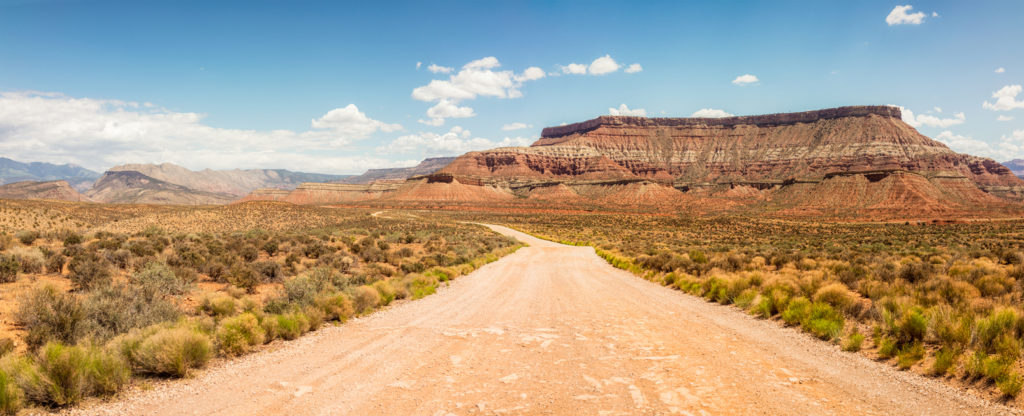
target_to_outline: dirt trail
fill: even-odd
[[[191,380],[161,383],[149,390],[129,392],[123,400],[73,411],[80,414],[379,415],[519,414],[592,415],[678,414],[880,414],[1005,414],[1015,411],[960,392],[937,381],[899,371],[777,325],[650,283],[607,265],[588,247],[570,247],[542,241],[503,227],[491,227],[531,245],[458,280],[435,295],[321,331],[273,349],[217,365]]]

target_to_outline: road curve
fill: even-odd
[[[73,414],[338,415],[552,414],[556,415],[713,414],[881,414],[1005,414],[1017,411],[963,393],[940,382],[891,368],[767,321],[650,283],[608,265],[588,247],[571,247],[543,241],[504,227],[488,226],[531,245],[459,279],[435,295],[318,331],[291,343],[275,343],[265,351],[215,365],[192,379],[159,383],[147,390],[135,389],[115,401],[73,410]]]

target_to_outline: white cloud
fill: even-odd
[[[434,126],[438,126],[443,125],[445,118],[466,118],[475,116],[474,110],[469,107],[460,107],[450,100],[446,99],[442,99],[434,106],[427,110],[427,115],[431,120],[417,120],[421,123]]]
[[[19,160],[77,164],[96,170],[103,170],[118,164],[173,162],[193,169],[276,168],[331,173],[359,173],[370,167],[384,167],[404,163],[350,154],[344,147],[377,131],[398,131],[402,126],[371,119],[352,105],[332,110],[311,122],[311,130],[300,132],[289,130],[251,130],[218,128],[203,124],[203,114],[172,111],[155,106],[125,101],[70,97],[57,93],[25,92],[0,92],[0,154]]]
[[[454,126],[448,132],[441,134],[426,132],[401,136],[390,143],[377,149],[380,153],[399,154],[422,154],[426,156],[457,155],[470,151],[491,149],[497,147],[520,146],[527,146],[532,143],[529,138],[519,137],[511,138],[507,137],[499,141],[495,141],[484,138],[473,137],[470,131],[458,126]]]
[[[579,75],[586,74],[587,70],[587,66],[582,64],[572,63],[566,66],[560,66],[562,73],[569,74],[574,74]]]
[[[972,137],[959,135],[955,134],[947,130],[938,134],[935,139],[947,145],[952,149],[958,152],[970,154],[987,156],[993,154],[993,149],[988,143],[978,140],[973,139]]]
[[[501,127],[502,130],[507,131],[517,130],[529,128],[533,127],[531,125],[520,122],[514,122],[512,123],[506,124]]]
[[[937,116],[926,114],[915,115],[910,109],[900,107],[903,121],[909,125],[916,128],[922,126],[941,128],[948,128],[955,125],[963,124],[966,121],[964,112],[955,113],[952,118],[941,118]],[[941,108],[935,107],[936,112],[941,112]]]
[[[444,74],[451,73],[454,69],[455,68],[441,66],[434,64],[430,64],[427,68],[430,72],[435,73],[446,73]]]
[[[615,116],[646,116],[646,110],[642,108],[634,109],[629,109],[626,104],[621,104],[619,108],[609,108],[609,114]]]
[[[433,125],[443,125],[445,118],[458,117],[471,117],[475,115],[469,107],[457,107],[459,101],[474,99],[480,96],[503,98],[518,98],[523,96],[519,89],[523,83],[545,77],[541,68],[533,67],[527,68],[521,75],[509,70],[495,70],[502,65],[495,57],[486,57],[466,64],[456,74],[450,75],[447,80],[435,79],[426,85],[415,88],[411,94],[414,99],[429,102],[435,101],[438,103],[427,112],[432,120],[422,122]],[[456,114],[450,117],[446,114]]]
[[[933,11],[931,15],[933,17],[939,17],[939,14],[938,13]]]
[[[399,124],[390,124],[371,119],[362,112],[360,112],[355,104],[350,104],[345,107],[334,109],[317,119],[313,119],[311,123],[313,128],[322,129],[330,129],[339,133],[346,138],[358,139],[364,138],[377,131],[390,132],[401,130],[402,126]]]
[[[719,118],[730,117],[735,116],[732,114],[719,109],[715,109],[705,108],[706,109],[701,109],[693,113],[690,117],[705,118]]]
[[[1022,92],[1022,85],[1007,85],[992,94],[992,97],[996,99],[995,103],[983,102],[983,108],[995,111],[1006,111],[1019,108],[1024,108],[1024,101],[1017,101],[1016,96]]]
[[[932,111],[939,113],[943,112],[942,111],[942,108],[937,106],[935,106]]]
[[[523,71],[523,75],[516,76],[516,80],[520,82],[529,81],[540,79],[545,77],[545,72],[541,68],[537,67],[530,67]]]
[[[926,15],[922,12],[908,13],[913,7],[910,5],[898,5],[888,14],[885,20],[888,25],[893,26],[893,25],[908,24],[918,25],[922,23]]]
[[[637,73],[643,71],[643,69],[641,65],[637,63],[634,63],[630,65],[623,71],[626,73],[630,74]]]
[[[416,68],[418,71],[421,67],[422,66],[422,62],[418,62],[420,61],[416,62]]]
[[[997,121],[1005,122],[1006,121],[1010,121],[1014,119],[1014,116],[1000,115],[997,117]]]
[[[756,76],[749,74],[745,74],[737,77],[731,82],[734,84],[740,86],[744,86],[752,84],[759,82],[759,80]]]
[[[994,70],[995,73],[1005,73],[1005,69],[1004,67],[1000,67]]]
[[[589,74],[594,75],[603,75],[617,71],[621,67],[609,54],[596,59],[589,65],[588,70]]]

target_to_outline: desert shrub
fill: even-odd
[[[733,301],[734,305],[742,309],[748,309],[751,305],[755,299],[757,295],[757,291],[753,289],[746,289],[734,298]]]
[[[273,256],[279,250],[279,246],[277,241],[273,240],[269,240],[261,246],[261,250],[265,252],[269,256]]]
[[[395,289],[392,286],[387,280],[381,280],[373,283],[373,288],[377,290],[380,296],[380,300],[381,304],[385,306],[389,304],[395,299],[396,295]]]
[[[688,255],[690,259],[695,263],[700,264],[704,264],[708,263],[708,260],[704,253],[698,250],[694,249],[694,250],[689,251]]]
[[[325,319],[344,321],[351,317],[354,312],[352,303],[348,296],[342,293],[330,295],[323,295],[316,298],[314,304],[323,311],[325,315]]]
[[[13,376],[9,375],[6,371],[0,369],[0,414],[7,415],[13,415],[17,414],[24,404],[24,392],[17,384]]]
[[[985,373],[985,363],[989,358],[987,354],[980,350],[978,350],[970,357],[965,367],[965,372],[968,377],[973,378],[977,378],[983,376]]]
[[[189,285],[182,279],[170,268],[165,264],[157,262],[150,262],[143,269],[131,275],[130,279],[131,283],[137,285],[143,289],[145,295],[149,298],[158,298],[181,295],[188,291]]]
[[[824,302],[829,304],[841,311],[850,312],[857,303],[858,297],[855,293],[848,289],[845,284],[838,282],[825,285],[816,291],[813,298],[815,302]]]
[[[264,342],[268,343],[281,337],[280,323],[277,315],[263,315],[261,320],[260,325],[264,332]]]
[[[106,352],[95,346],[67,346],[58,342],[51,342],[43,346],[31,360],[25,359],[14,366],[15,378],[27,397],[38,403],[59,406],[72,405],[91,395],[111,394],[119,390],[127,381],[130,374],[129,368],[122,358]]]
[[[781,314],[783,321],[788,325],[792,326],[799,325],[809,317],[812,304],[806,297],[798,297],[789,302],[787,307]]]
[[[409,291],[412,299],[420,299],[424,297],[435,293],[437,288],[437,282],[424,276],[415,276],[409,284]]]
[[[922,342],[918,341],[905,345],[899,352],[897,356],[897,364],[900,369],[908,369],[923,358],[925,353],[924,347]]]
[[[306,318],[307,323],[308,327],[307,331],[310,331],[319,329],[323,323],[326,317],[325,313],[320,309],[314,306],[310,305],[302,308],[302,313]]]
[[[46,256],[45,266],[48,273],[61,274],[65,265],[67,260],[65,256],[57,252],[54,252]]]
[[[284,277],[284,273],[280,264],[274,261],[265,261],[253,263],[252,267],[256,273],[258,273],[263,281],[279,281]]]
[[[933,271],[930,264],[918,261],[914,261],[903,265],[899,270],[898,277],[903,279],[911,283],[915,283],[926,280],[933,274]]]
[[[255,246],[251,245],[244,245],[239,251],[239,256],[243,258],[247,262],[253,262],[257,260],[259,256],[259,250]]]
[[[219,350],[226,355],[240,355],[248,352],[254,346],[263,344],[265,337],[265,332],[259,323],[255,315],[248,313],[244,313],[236,316],[224,319],[220,324],[216,332],[216,337],[218,344]]]
[[[65,293],[50,285],[43,285],[32,290],[21,304],[16,315],[18,322],[26,328],[25,342],[31,347],[40,346],[50,341],[72,344],[84,333],[86,312],[81,302],[73,295]]]
[[[994,348],[995,342],[1000,335],[1007,333],[1013,336],[1017,333],[1016,329],[1019,322],[1019,317],[1015,310],[1007,308],[1002,308],[991,312],[988,316],[983,318],[978,321],[975,333],[977,342],[984,351],[991,352]]]
[[[150,290],[137,286],[111,285],[90,292],[84,301],[84,308],[86,312],[86,319],[85,326],[88,333],[100,339],[106,339],[134,328],[139,328],[162,322],[175,320],[181,315],[177,306],[162,296],[154,296]]]
[[[258,274],[251,268],[241,263],[235,263],[230,269],[228,273],[227,280],[230,284],[243,289],[250,293],[255,293],[255,289],[261,282],[261,276]]]
[[[3,337],[5,338],[0,338],[0,358],[14,351],[16,346],[15,347],[15,342],[13,338],[7,337]]]
[[[354,288],[353,293],[354,308],[359,313],[364,313],[374,309],[381,304],[381,298],[379,292],[371,286],[364,285]]]
[[[1010,397],[1014,397],[1018,396],[1024,386],[1024,379],[1018,372],[1010,371],[1001,378],[996,381],[996,386],[1004,396]]]
[[[940,376],[946,375],[949,371],[956,363],[956,361],[959,356],[959,352],[954,348],[946,346],[939,349],[939,350],[935,355],[935,360],[930,371],[933,375]]]
[[[879,349],[878,353],[881,358],[886,359],[894,357],[899,352],[899,348],[897,342],[893,339],[889,337],[882,337],[879,341]]]
[[[111,283],[111,273],[105,261],[97,254],[93,252],[89,252],[74,257],[68,265],[69,271],[69,278],[76,287],[87,290],[97,288]]]
[[[947,305],[940,305],[932,310],[932,317],[931,321],[934,334],[943,345],[954,346],[966,346],[970,340],[974,324],[974,318],[972,314],[968,313],[959,313],[951,307]]]
[[[35,249],[24,247],[18,247],[11,250],[10,254],[14,256],[19,264],[21,272],[28,274],[33,274],[42,273],[44,268],[45,260],[42,252]]]
[[[177,326],[155,325],[142,329],[137,329],[114,338],[108,345],[120,352],[131,363],[136,373],[178,377],[184,377],[190,369],[204,367],[213,355],[213,344],[208,336],[196,329],[181,325]]]
[[[22,244],[27,245],[31,245],[34,241],[40,237],[39,231],[27,230],[16,232],[15,236]]]
[[[830,340],[836,338],[841,333],[844,323],[843,315],[828,304],[821,302],[816,302],[811,305],[810,314],[802,325],[803,328],[817,337],[824,340]]]
[[[307,318],[302,313],[296,312],[286,314],[276,315],[278,332],[280,338],[287,340],[292,340],[297,338],[310,328]]]
[[[120,269],[127,269],[131,264],[133,257],[131,253],[127,250],[118,250],[114,251],[106,252],[105,257],[109,263],[116,267]]]
[[[924,340],[928,326],[928,317],[920,307],[915,306],[906,310],[899,321],[895,335],[898,341],[902,344],[912,343]]]
[[[235,299],[230,296],[221,294],[219,295],[206,295],[201,299],[198,307],[200,312],[215,317],[219,318],[231,316],[235,314],[238,306]]]
[[[17,274],[21,267],[15,256],[6,254],[0,253],[0,283],[9,283],[17,280]]]
[[[860,333],[855,331],[848,336],[846,341],[843,344],[842,349],[843,351],[854,352],[860,351],[865,337],[864,335]]]

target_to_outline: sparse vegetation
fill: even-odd
[[[373,218],[364,211],[260,204],[211,208],[72,205],[56,208],[38,201],[0,201],[0,209],[24,216],[52,215],[54,220],[39,228],[15,228],[37,223],[6,217],[0,222],[0,284],[15,282],[24,286],[16,313],[10,318],[26,331],[24,337],[0,339],[0,413],[10,413],[27,405],[70,406],[86,397],[116,392],[132,377],[183,377],[216,356],[238,356],[275,340],[292,340],[330,321],[343,321],[402,299],[416,299],[433,293],[441,284],[515,250],[514,241],[478,227],[445,220]],[[44,280],[36,284],[23,281],[23,277]]]

